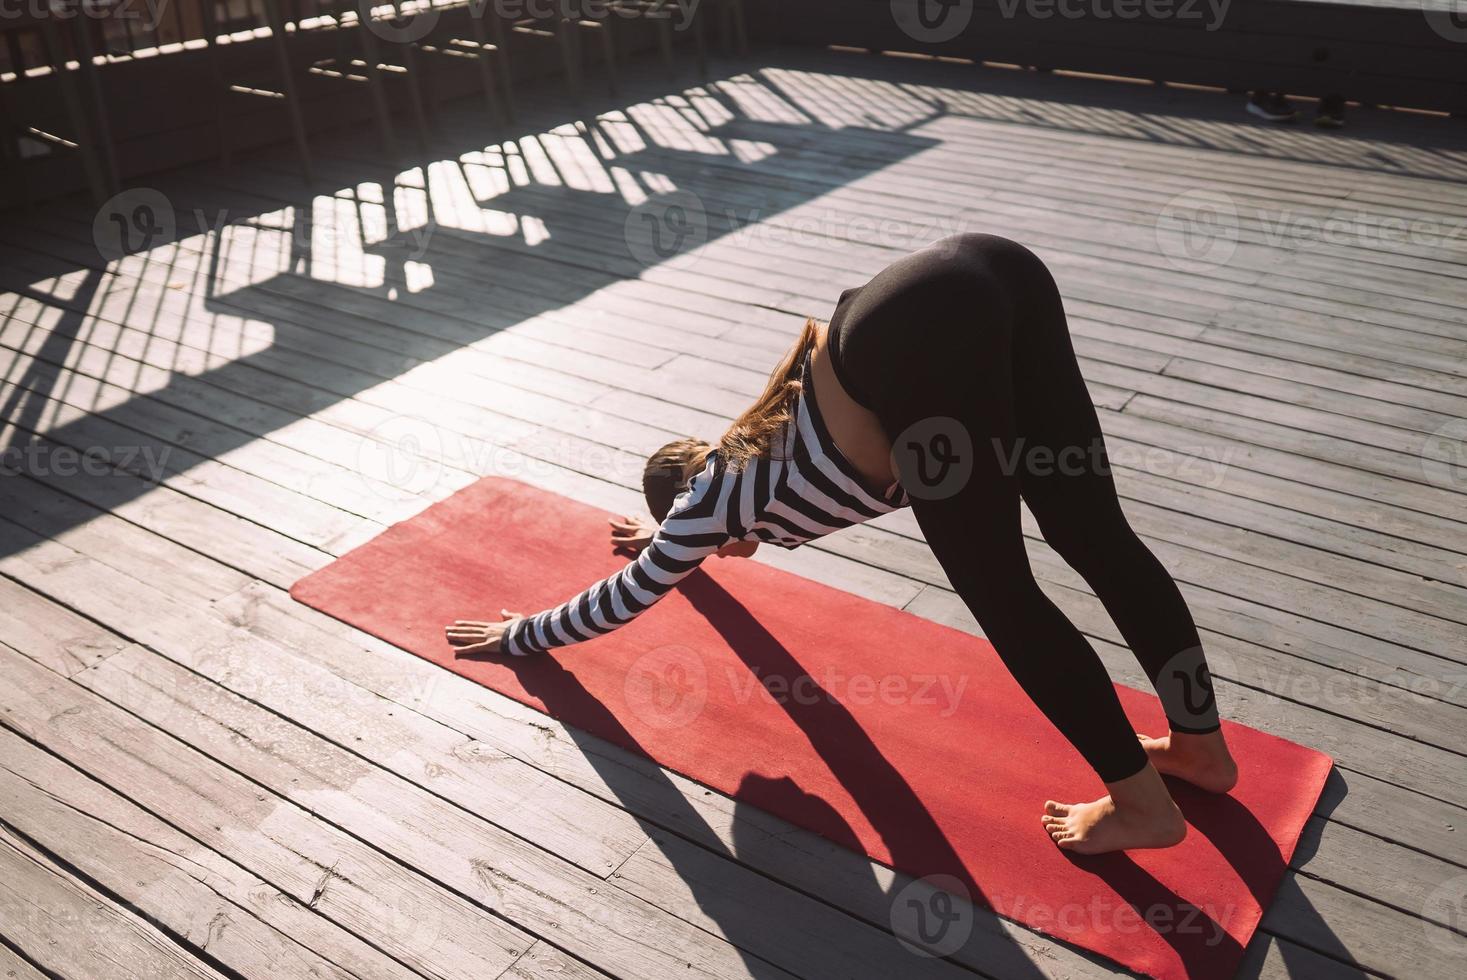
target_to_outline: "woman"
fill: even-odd
[[[624,570],[555,609],[527,618],[506,611],[503,622],[458,621],[447,629],[448,640],[466,652],[538,653],[608,632],[643,612],[709,556],[750,556],[762,541],[789,548],[909,504],[940,564],[1017,682],[1102,778],[1109,795],[1085,804],[1046,803],[1041,824],[1060,848],[1085,853],[1175,845],[1186,827],[1159,773],[1169,773],[1217,793],[1232,788],[1238,773],[1223,738],[1196,627],[1173,580],[1130,528],[1118,502],[1097,417],[1076,363],[1058,290],[1042,261],[1018,244],[991,236],[958,234],[907,256],[841,298],[827,328],[810,320],[759,400],[734,423],[715,447],[691,438],[672,443],[651,456],[643,479],[647,502],[660,528],[627,517],[613,523],[612,540],[641,552]],[[1048,543],[1090,583],[1159,692],[1172,730],[1163,738],[1133,733],[1102,663],[1084,638],[1040,590],[1029,568],[1020,522],[1020,499],[1027,503]]]

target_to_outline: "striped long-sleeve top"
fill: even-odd
[[[834,445],[814,398],[808,356],[803,367],[803,388],[775,452],[731,468],[714,449],[705,465],[675,502],[648,546],[626,567],[555,608],[515,622],[502,641],[506,652],[523,656],[582,641],[611,632],[651,607],[708,557],[732,541],[754,541],[789,548],[909,505],[907,494],[896,484],[881,495],[867,488],[862,476]]]

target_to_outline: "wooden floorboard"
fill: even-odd
[[[636,510],[642,457],[677,434],[713,438],[748,401],[801,322],[904,252],[955,230],[1001,233],[1031,246],[1055,272],[1130,519],[1178,580],[1201,627],[1230,716],[1331,753],[1338,766],[1239,975],[1454,977],[1467,948],[1458,909],[1467,881],[1467,493],[1467,137],[1443,119],[1361,110],[1340,134],[1253,125],[1225,95],[851,54],[775,49],[716,63],[712,84],[629,68],[626,95],[573,104],[552,88],[537,93],[514,128],[495,130],[472,103],[442,106],[428,148],[391,167],[364,134],[318,140],[319,187],[306,191],[287,152],[159,176],[181,235],[110,261],[96,250],[93,208],[74,200],[0,217],[0,417],[5,446],[47,461],[101,447],[101,465],[71,474],[26,461],[0,485],[0,875],[0,971],[17,976],[643,977],[1108,976],[1113,965],[994,916],[980,915],[970,943],[946,960],[912,957],[891,933],[890,899],[909,879],[291,602],[292,581],[485,473],[508,474],[614,511]],[[976,633],[907,512],[762,560]],[[1145,684],[1103,608],[1024,517],[1035,573],[1122,683]],[[671,190],[691,191],[697,246],[653,262],[637,205]],[[1169,208],[1203,199],[1223,209],[1226,262],[1180,254],[1162,230]],[[81,915],[92,929],[85,943],[64,923]]]

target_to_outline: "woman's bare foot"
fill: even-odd
[[[1159,772],[1185,780],[1207,791],[1225,794],[1237,784],[1238,770],[1220,730],[1202,735],[1175,733],[1159,738],[1137,735],[1152,764]]]
[[[1089,803],[1067,804],[1048,801],[1041,822],[1059,848],[1085,854],[1097,854],[1120,850],[1168,847],[1180,843],[1186,836],[1185,820],[1168,793],[1165,785],[1155,767],[1148,765],[1135,775],[1106,785],[1111,794]]]

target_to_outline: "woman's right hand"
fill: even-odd
[[[639,552],[651,543],[659,525],[637,516],[629,515],[608,519],[611,526],[611,538],[614,548],[626,548],[634,552]]]
[[[504,638],[513,624],[524,617],[522,613],[500,610],[504,620],[497,622],[458,620],[445,628],[445,636],[449,643],[456,648],[456,655],[477,655],[501,653]]]

